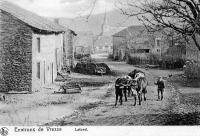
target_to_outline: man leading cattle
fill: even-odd
[[[127,91],[130,87],[130,81],[133,79],[129,76],[124,76],[119,78],[118,78],[115,83],[115,91],[116,97],[115,106],[117,105],[118,97],[120,97],[120,99],[119,99],[121,106],[123,102],[122,98],[124,94],[125,98],[125,101],[127,101],[127,94],[126,96],[127,92]]]
[[[141,105],[142,97],[142,93],[144,97],[144,100],[146,100],[145,94],[147,93],[146,86],[147,88],[147,80],[146,80],[144,72],[139,71],[135,70],[134,71],[130,73],[133,73],[128,75],[130,76],[125,76],[117,79],[115,83],[116,97],[115,107],[117,105],[118,97],[119,95],[120,97],[120,104],[122,104],[123,99],[122,101],[123,93],[125,97],[125,101],[127,101],[127,95],[126,97],[127,90],[129,94],[131,93],[135,100],[134,107],[136,104],[136,95],[138,95],[139,105]],[[137,93],[137,94],[135,93],[136,91]]]

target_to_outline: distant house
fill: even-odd
[[[181,56],[184,52],[180,51],[181,50],[183,46],[179,49],[179,46],[174,45],[174,39],[171,41],[170,37],[167,36],[162,33],[162,31],[158,32],[151,33],[146,30],[144,26],[131,26],[113,35],[113,56],[115,60],[126,60],[128,55],[129,56],[143,56],[148,58],[150,56],[148,55],[153,55],[157,56],[158,59],[162,59],[162,56],[167,55],[177,55]]]
[[[112,53],[112,37],[110,36],[102,36],[98,38],[94,43],[94,53]]]
[[[78,54],[91,54],[93,51],[93,37],[94,37],[93,33],[89,32],[77,32],[77,37],[75,42],[75,46],[74,48],[76,56]]]
[[[17,91],[29,91],[41,89],[42,87],[51,86],[57,76],[57,72],[60,71],[63,65],[63,49],[66,46],[64,42],[66,28],[63,27],[37,15],[21,8],[13,4],[4,1],[0,1],[0,92]]]

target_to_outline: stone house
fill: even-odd
[[[122,60],[126,60],[128,55],[131,56],[135,56],[144,57],[148,59],[150,55],[155,55],[158,59],[162,59],[162,56],[166,55],[177,55],[177,53],[181,56],[183,52],[179,53],[180,51],[179,47],[174,45],[174,40],[167,36],[162,33],[162,31],[152,33],[148,32],[147,31],[144,26],[131,26],[113,35],[113,55],[114,59]],[[173,40],[173,44],[171,44],[172,42]]]
[[[41,89],[43,87],[47,87],[51,86],[57,76],[57,72],[60,71],[63,65],[63,49],[65,45],[64,42],[66,28],[63,27],[35,14],[21,8],[15,5],[5,1],[0,1],[0,92],[17,91],[32,91]]]
[[[153,38],[146,30],[145,27],[141,26],[131,26],[113,35],[113,54],[115,59],[118,58],[119,60],[123,60],[126,59],[127,55],[138,55],[139,53],[140,57],[142,55],[148,54],[151,52],[155,54],[160,54],[160,47],[156,46],[158,45],[151,44],[152,40],[150,37]],[[154,45],[154,49],[153,47]]]

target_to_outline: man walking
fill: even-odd
[[[163,94],[165,86],[164,83],[164,79],[163,81],[162,77],[159,77],[157,81],[156,80],[155,85],[159,86],[157,87],[158,95],[158,101],[160,98],[160,93],[161,95],[161,101],[163,98]]]

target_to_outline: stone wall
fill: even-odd
[[[26,25],[26,24],[14,17],[8,13],[1,10],[0,15],[0,92],[17,91],[31,91],[32,78],[32,32],[31,28]]]
[[[74,36],[71,30],[69,30],[65,32],[64,37],[64,41],[63,54],[64,52],[63,57],[64,66],[68,66],[73,67],[74,63]]]

